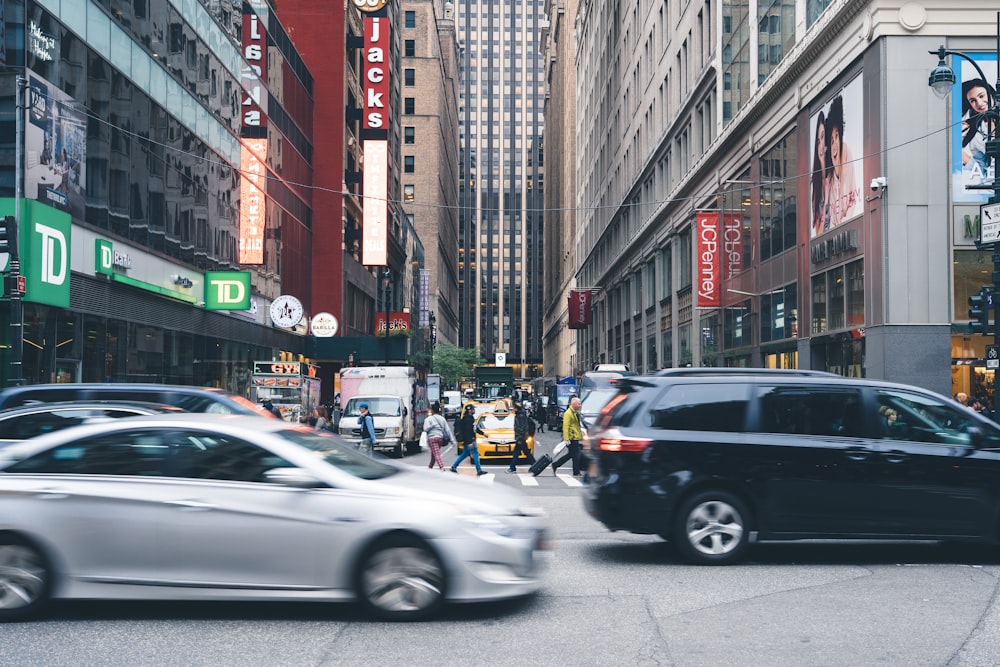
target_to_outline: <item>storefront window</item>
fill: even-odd
[[[668,368],[673,366],[672,341],[673,337],[672,331],[667,330],[662,332],[662,342],[663,358],[662,367]]]
[[[827,290],[829,297],[828,307],[829,329],[834,330],[845,328],[845,305],[844,298],[845,294],[844,285],[844,267],[838,267],[826,273],[827,281]]]
[[[827,303],[826,280],[825,274],[821,274],[813,277],[811,282],[812,294],[812,303],[811,307],[812,317],[812,325],[811,332],[814,334],[822,333],[827,331]]]
[[[797,332],[798,307],[797,302],[797,289],[795,284],[791,284],[782,289],[761,296],[761,343],[788,338],[795,336]]]
[[[687,323],[678,327],[678,335],[679,351],[678,366],[681,367],[691,364],[693,357],[691,345],[691,324]]]
[[[751,335],[751,303],[749,299],[740,303],[724,308],[723,336],[724,348],[728,350],[752,344]]]
[[[846,269],[847,277],[847,323],[849,327],[855,327],[864,326],[865,320],[864,266],[862,260],[858,260],[848,265]]]

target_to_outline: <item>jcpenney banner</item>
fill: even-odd
[[[721,216],[718,212],[703,211],[696,214],[697,249],[697,288],[698,296],[696,307],[709,308],[721,306],[721,281],[731,279],[743,264],[743,223],[742,215],[735,213],[726,213]]]
[[[720,307],[720,289],[721,267],[720,235],[718,213],[714,212],[698,212],[696,216],[696,265],[697,269],[696,280],[697,296],[696,307],[701,308]]]
[[[568,299],[568,327],[571,329],[582,329],[587,327],[592,324],[593,317],[592,298],[592,293],[588,290],[571,290]]]

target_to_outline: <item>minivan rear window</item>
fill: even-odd
[[[657,399],[649,413],[650,424],[653,428],[691,431],[744,432],[751,388],[748,384],[727,382],[723,383],[684,383],[672,385]]]

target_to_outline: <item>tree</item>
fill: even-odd
[[[439,342],[434,348],[434,359],[433,366],[434,372],[441,375],[442,387],[450,387],[457,384],[462,377],[471,376],[473,367],[487,362],[480,356],[478,348],[466,349],[453,345]]]

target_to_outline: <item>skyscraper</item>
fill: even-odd
[[[542,0],[463,0],[459,3],[457,28],[460,50],[460,173],[459,344],[463,347],[478,347],[485,358],[492,359],[495,352],[505,352],[517,375],[541,374],[543,284],[542,286],[544,162],[543,137],[544,63],[538,44],[545,21]]]

